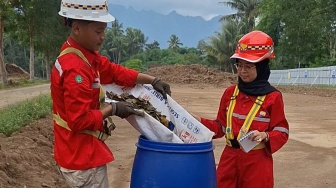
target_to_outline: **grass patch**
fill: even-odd
[[[0,133],[2,133],[8,136],[20,129],[22,127],[32,122],[37,119],[44,118],[51,113],[51,107],[52,103],[50,95],[42,95],[40,96],[35,98],[28,101],[17,104],[0,110]]]

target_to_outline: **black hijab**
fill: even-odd
[[[266,59],[262,61],[255,64],[256,65],[257,75],[256,79],[254,81],[247,83],[243,81],[239,76],[238,79],[238,87],[240,91],[248,95],[256,96],[260,96],[265,95],[274,91],[277,91],[268,81],[270,75],[269,60],[270,59]]]

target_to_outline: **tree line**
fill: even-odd
[[[5,85],[8,84],[7,73],[5,69],[5,63],[11,63],[15,64],[30,72],[30,81],[38,78],[49,79],[51,65],[58,56],[60,47],[65,40],[69,33],[69,29],[63,23],[63,18],[58,15],[61,0],[31,0],[27,1],[23,0],[5,0],[0,2],[0,72],[1,78],[0,83]],[[169,45],[169,49],[160,49],[160,45],[156,40],[148,44],[148,39],[140,29],[128,28],[124,29],[122,24],[117,20],[113,22],[112,27],[106,29],[106,39],[100,48],[100,53],[109,57],[111,61],[119,64],[123,63],[127,66],[140,70],[146,69],[150,64],[164,62],[162,63],[173,64],[181,63],[181,59],[185,59],[192,64],[199,62],[199,56],[194,53],[198,51],[194,49],[182,49],[183,44],[177,36],[173,34],[167,41]]]
[[[222,16],[221,20],[223,24],[222,29],[209,38],[200,42],[201,48],[207,52],[207,55],[217,60],[217,61],[225,71],[233,71],[232,64],[229,58],[234,52],[238,40],[245,34],[253,30],[261,30],[270,35],[274,39],[276,59],[272,61],[271,68],[276,69],[283,69],[307,67],[329,66],[336,65],[336,0],[300,0],[296,1],[288,0],[231,0],[218,3],[221,5],[228,6],[238,11],[234,14]]]
[[[262,30],[271,36],[275,43],[276,60],[272,60],[271,66],[275,69],[280,69],[336,65],[336,2],[332,0],[302,0],[298,1],[284,0],[232,0],[219,2],[217,6],[229,6],[237,12],[220,18],[221,29],[206,39],[200,39],[198,46],[194,48],[184,48],[182,42],[174,33],[167,41],[169,49],[160,49],[160,44],[156,41],[148,42],[148,38],[141,30],[132,28],[123,28],[123,24],[116,21],[112,23],[112,27],[106,29],[106,39],[100,48],[100,53],[106,56],[113,62],[142,71],[152,66],[171,64],[202,64],[215,67],[224,71],[235,72],[229,57],[234,53],[238,40],[245,34],[253,30]],[[59,7],[61,0],[2,0],[0,4],[0,62],[1,84],[7,84],[7,74],[5,70],[5,63],[14,63],[30,72],[30,81],[38,78],[49,79],[49,74],[52,62],[57,58],[60,47],[69,33],[69,29],[64,26],[62,18],[58,15]]]

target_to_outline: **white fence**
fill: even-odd
[[[271,70],[271,74],[269,80],[270,83],[274,85],[311,85],[309,86],[316,85],[324,85],[335,86],[336,84],[336,66],[328,66],[330,67],[308,68],[293,69],[283,70]]]

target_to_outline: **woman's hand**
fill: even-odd
[[[249,138],[253,141],[257,141],[260,142],[262,141],[267,142],[269,138],[268,133],[266,132],[259,132],[258,130],[254,130],[253,135]]]

